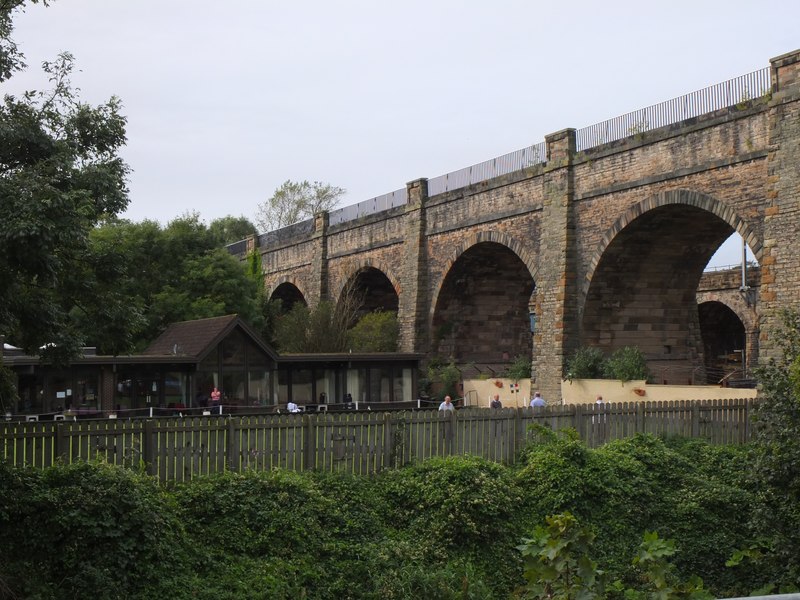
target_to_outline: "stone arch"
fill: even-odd
[[[451,357],[458,363],[470,363],[500,366],[511,361],[516,355],[530,355],[532,351],[529,314],[535,288],[531,255],[520,243],[507,235],[496,232],[483,232],[472,235],[461,243],[450,256],[435,287],[429,314],[429,330],[431,334],[431,351],[446,358]]]
[[[705,348],[709,345],[707,328],[708,324],[704,318],[703,309],[704,305],[719,305],[723,307],[736,317],[743,327],[745,358],[745,364],[748,371],[757,365],[759,352],[759,335],[760,331],[759,318],[755,302],[749,301],[737,290],[727,290],[725,291],[712,291],[698,292],[697,298],[700,326]],[[706,366],[710,365],[713,361],[706,355]],[[711,384],[711,376],[708,380]]]
[[[335,301],[338,305],[342,302],[346,287],[352,286],[357,293],[362,293],[361,304],[354,316],[354,322],[363,315],[378,310],[384,310],[397,313],[399,311],[400,297],[399,292],[400,288],[391,270],[380,261],[375,261],[367,259],[354,264],[347,277],[339,283]]]
[[[691,383],[704,379],[704,359],[696,296],[704,269],[714,252],[734,231],[738,231],[750,246],[755,256],[760,258],[763,250],[761,241],[751,227],[730,207],[704,194],[687,190],[676,190],[657,194],[631,207],[606,231],[588,265],[579,300],[580,344],[602,348],[607,354],[624,346],[636,346],[647,356],[649,369],[658,379],[668,383]]]
[[[608,247],[620,232],[646,213],[654,209],[670,205],[684,205],[696,207],[712,214],[728,224],[732,229],[740,234],[750,248],[759,263],[762,259],[763,246],[761,240],[747,223],[729,206],[703,193],[684,189],[677,189],[658,193],[631,207],[627,210],[607,229],[590,261],[583,284],[583,294],[584,298],[598,265]]]
[[[370,269],[373,269],[383,274],[391,284],[396,294],[400,296],[401,287],[393,269],[387,264],[380,260],[369,258],[363,258],[359,260],[351,261],[348,265],[347,274],[337,283],[335,295],[333,297],[337,302],[345,286],[352,282],[360,273]]]
[[[308,304],[306,298],[295,280],[288,277],[282,277],[276,281],[271,290],[269,296],[270,300],[280,299],[283,302],[282,311],[287,313],[297,302],[301,302],[307,306]]]
[[[511,236],[501,232],[491,231],[473,232],[462,241],[449,256],[442,269],[442,274],[433,291],[432,300],[429,311],[429,321],[432,321],[438,299],[446,277],[458,259],[470,248],[482,242],[493,242],[504,246],[513,252],[526,266],[535,283],[537,276],[537,266],[531,253],[523,244]]]

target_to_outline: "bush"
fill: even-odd
[[[531,379],[532,363],[531,356],[519,355],[514,360],[512,364],[505,371],[504,376],[515,381],[527,379]]]
[[[601,350],[591,347],[581,347],[575,351],[571,358],[567,361],[566,372],[566,378],[570,381],[574,379],[596,379],[604,377],[604,367],[605,357]]]
[[[170,597],[182,578],[188,577],[185,532],[170,497],[152,479],[129,470],[100,463],[79,463],[67,466],[58,466],[40,471],[11,469],[0,463],[0,546],[3,573],[0,577],[14,594],[27,598],[71,598]]]
[[[646,358],[639,348],[631,347],[624,347],[615,351],[606,361],[604,367],[604,373],[606,378],[620,380],[624,382],[634,380],[645,380],[649,377]]]

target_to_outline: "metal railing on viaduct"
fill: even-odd
[[[767,97],[771,92],[770,68],[766,67],[755,71],[658,104],[630,112],[577,130],[576,135],[577,151],[581,151],[677,123],[719,110],[738,105],[760,97]],[[542,142],[459,170],[432,178],[428,180],[428,192],[431,196],[472,185],[547,162],[546,143]],[[329,218],[330,225],[335,225],[403,205],[408,202],[407,190],[404,188],[331,211]],[[286,230],[309,229],[313,223],[309,220],[284,228],[259,235],[258,246],[264,246],[274,239],[285,237]],[[232,254],[243,254],[247,247],[246,241],[239,241],[227,247]]]
[[[591,448],[640,433],[701,438],[716,444],[744,443],[750,439],[752,400],[692,401],[623,403],[556,406],[532,409],[465,409],[440,413],[435,410],[380,412],[376,411],[306,415],[291,414],[149,419],[0,423],[0,459],[19,466],[47,467],[59,461],[65,463],[101,458],[112,464],[144,469],[162,481],[181,481],[226,470],[273,469],[340,471],[366,475],[433,457],[471,454],[502,463],[512,463],[522,447],[538,435],[533,425],[542,425],[555,431],[572,427]]]

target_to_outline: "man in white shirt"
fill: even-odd
[[[531,400],[530,405],[532,407],[542,407],[546,406],[546,402],[541,396],[540,392],[535,392],[534,396]]]
[[[452,403],[450,395],[445,396],[444,400],[439,406],[439,411],[454,411],[454,406]]]
[[[300,412],[297,404],[291,401],[287,403],[287,410],[292,413],[295,413]]]

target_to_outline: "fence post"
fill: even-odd
[[[588,444],[589,440],[587,435],[585,419],[583,417],[584,409],[581,404],[574,405],[573,421],[575,430],[579,433],[579,437],[584,443]]]
[[[237,471],[239,466],[237,459],[236,461],[237,451],[237,432],[232,418],[230,415],[226,420],[227,429],[226,452],[226,462],[230,471]]]
[[[513,429],[512,433],[513,437],[513,458],[517,457],[519,453],[525,445],[526,441],[526,430],[524,422],[522,418],[524,408],[516,408],[514,414]]]
[[[144,431],[142,439],[142,456],[145,463],[147,474],[155,476],[157,473],[157,466],[155,462],[155,452],[156,448],[155,438],[156,434],[155,429],[155,422],[149,419],[144,422]]]
[[[315,466],[316,447],[315,446],[315,427],[311,416],[307,415],[303,415],[302,420],[303,418],[303,470],[313,470]]]
[[[380,470],[391,468],[393,468],[395,463],[395,454],[394,431],[395,427],[391,417],[391,413],[385,412],[383,416],[384,451],[383,461]]]
[[[645,429],[644,418],[644,412],[645,404],[642,402],[636,402],[635,425],[635,433],[643,434]]]
[[[694,438],[698,438],[700,433],[700,401],[696,401],[692,404],[691,411],[691,436]]]
[[[63,423],[58,423],[56,426],[55,449],[55,455],[57,459],[62,459],[65,464],[69,464],[72,460],[67,460],[69,457],[67,439],[64,431],[65,427]]]

